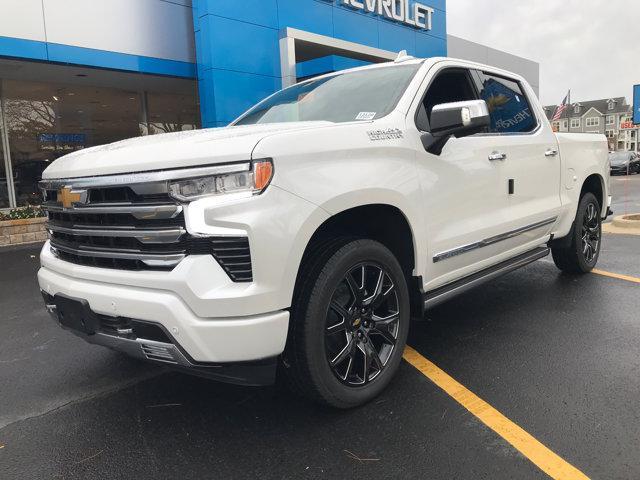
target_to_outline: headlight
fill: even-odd
[[[262,193],[268,187],[273,175],[273,165],[271,160],[261,160],[248,163],[238,164],[237,169],[228,171],[224,173],[178,180],[169,182],[169,190],[172,197],[178,200],[187,202],[202,198],[216,195],[245,193],[249,196]]]

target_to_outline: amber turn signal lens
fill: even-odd
[[[254,163],[254,178],[255,188],[258,190],[262,190],[268,186],[272,178],[273,174],[273,166],[271,161],[259,161]]]

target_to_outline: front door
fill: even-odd
[[[450,138],[440,155],[430,154],[418,143],[417,150],[417,167],[423,192],[425,221],[428,240],[426,290],[433,289],[491,265],[503,251],[504,246],[485,243],[509,228],[510,206],[507,186],[504,182],[506,163],[499,159],[499,155],[510,153],[508,140],[479,135],[461,138]],[[478,99],[478,94],[471,72],[466,69],[446,67],[446,63],[434,74],[429,73],[428,86],[420,106],[429,118],[433,106],[444,103]]]

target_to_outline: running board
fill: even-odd
[[[424,296],[424,306],[425,310],[433,307],[475,287],[508,273],[535,261],[545,257],[549,254],[550,249],[546,247],[540,247],[533,250],[483,270],[464,278],[438,288],[428,292]]]

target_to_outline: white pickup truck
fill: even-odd
[[[596,265],[601,245],[601,221],[610,211],[607,141],[603,135],[554,134],[531,87],[518,75],[470,62],[445,58],[419,59],[403,56],[394,62],[339,72],[308,80],[274,94],[245,113],[228,127],[138,138],[80,151],[58,159],[45,172],[40,186],[44,192],[50,238],[42,250],[39,283],[49,312],[62,326],[89,341],[145,359],[230,382],[251,385],[269,384],[279,375],[312,400],[344,409],[373,399],[388,383],[400,365],[411,317],[474,286],[553,253],[555,263],[564,272],[587,273]]]

